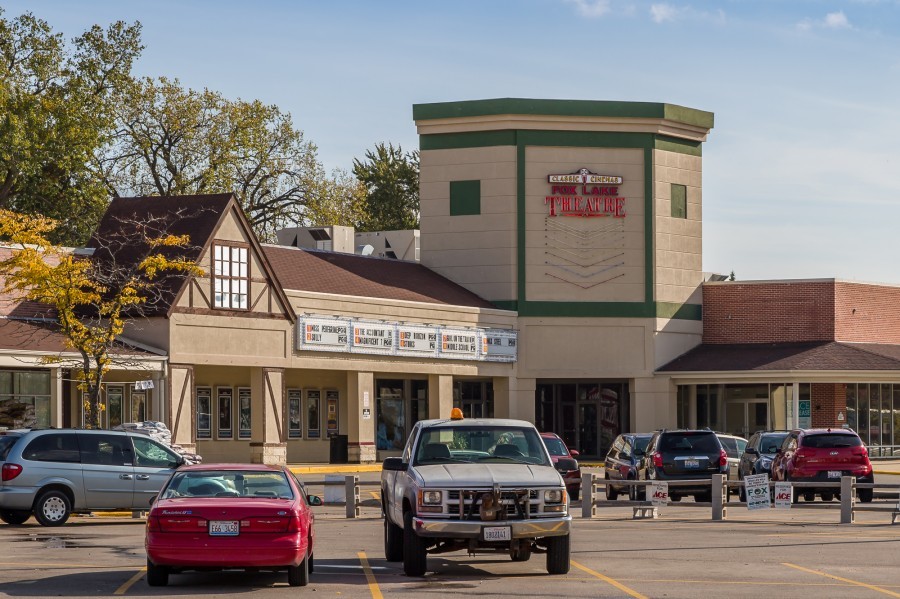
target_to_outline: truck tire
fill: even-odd
[[[57,490],[50,490],[41,494],[35,503],[34,515],[37,520],[42,526],[53,527],[62,526],[68,519],[71,513],[72,505],[67,495],[61,491]]]
[[[384,519],[384,545],[385,559],[390,562],[398,562],[404,560],[403,544],[404,530],[390,521],[389,517],[385,514]]]
[[[413,577],[419,577],[424,576],[426,569],[427,557],[425,540],[420,537],[416,534],[413,525],[413,516],[411,510],[404,513],[403,546],[402,548],[403,554],[404,573],[408,576]]]
[[[570,537],[568,534],[564,536],[548,537],[547,550],[546,567],[549,574],[559,575],[568,573],[570,569]]]

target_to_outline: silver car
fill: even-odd
[[[73,512],[148,509],[149,503],[177,467],[184,463],[184,458],[160,443],[142,434],[102,430],[49,429],[39,430],[7,431],[0,434],[0,519],[8,524],[22,524],[33,514],[39,523],[45,526],[62,526]]]

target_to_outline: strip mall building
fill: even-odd
[[[444,416],[456,405],[468,415],[522,418],[559,435],[588,458],[602,456],[617,433],[677,426],[703,426],[747,436],[756,430],[800,426],[851,426],[874,448],[900,445],[900,324],[898,287],[829,280],[705,282],[702,270],[702,148],[713,125],[713,114],[670,104],[502,99],[418,105],[412,109],[420,137],[420,263],[259,243],[232,196],[114,199],[99,229],[130,219],[160,216],[185,207],[203,208],[180,225],[191,236],[206,277],[185,279],[153,317],[134,323],[122,340],[128,363],[110,372],[105,387],[105,427],[138,420],[161,420],[173,431],[173,441],[202,454],[207,461],[325,462],[335,458],[367,463],[397,453],[416,420]],[[80,426],[82,403],[66,366],[42,366],[41,356],[59,354],[63,340],[38,328],[33,307],[7,300],[0,329],[0,425]]]

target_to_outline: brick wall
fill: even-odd
[[[833,280],[820,281],[767,282],[755,283],[716,283],[703,285],[703,342],[712,344],[793,342],[834,340],[834,318],[835,284]]]
[[[900,344],[900,287],[842,282],[838,281],[835,286],[835,340],[840,341]]]
[[[815,428],[838,428],[846,423],[846,384],[815,383],[811,385],[811,425]],[[845,420],[842,422],[838,421],[838,412],[843,412]]]

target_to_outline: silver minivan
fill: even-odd
[[[175,469],[184,463],[184,458],[168,448],[143,434],[103,430],[48,429],[36,430],[7,431],[0,433],[0,520],[9,524],[22,524],[33,514],[39,523],[45,526],[60,526],[67,521],[71,513],[110,510],[144,510]]]

